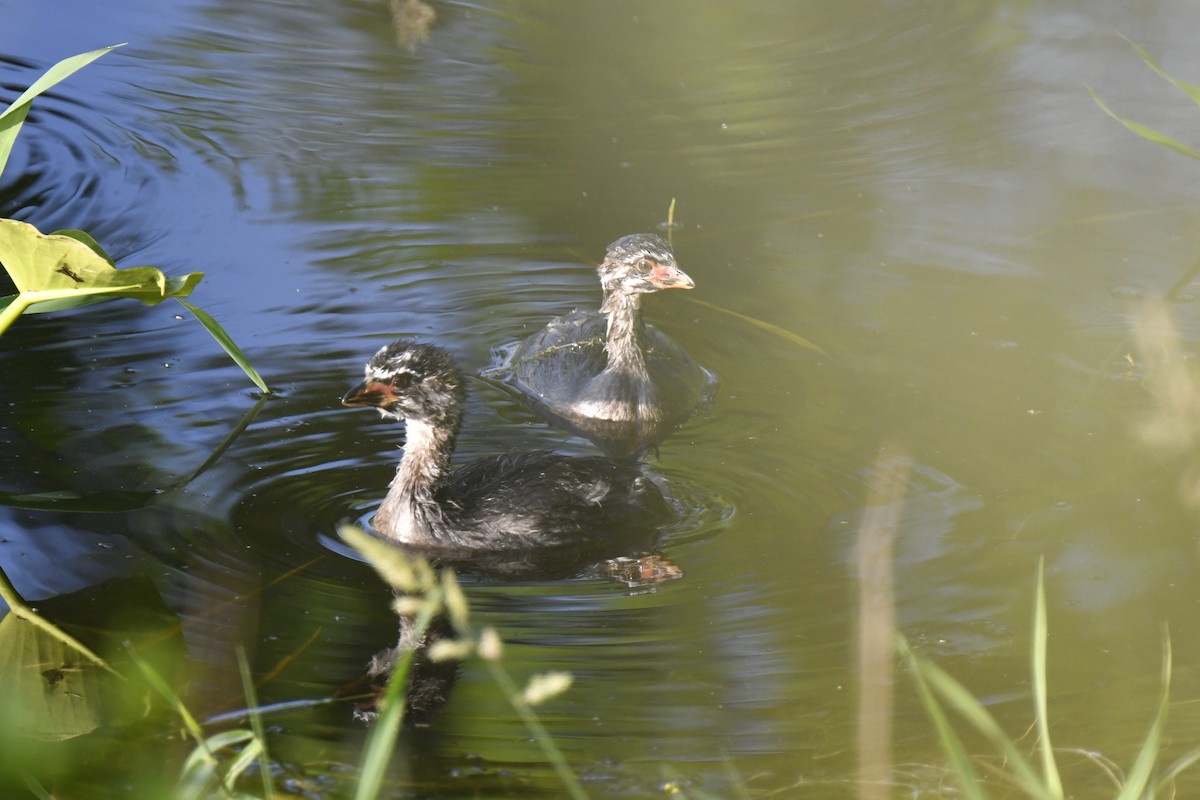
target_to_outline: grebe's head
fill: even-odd
[[[374,406],[386,417],[440,424],[460,417],[465,397],[462,375],[448,352],[436,346],[403,340],[398,340],[382,348],[366,363],[364,380],[346,393],[342,399],[343,406]]]

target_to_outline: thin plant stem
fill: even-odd
[[[964,796],[970,800],[986,800],[986,794],[963,744],[953,728],[941,704],[936,698],[925,673],[928,665],[921,662],[901,634],[897,634],[896,641],[897,650],[908,663],[921,700],[927,714],[933,723],[943,750],[946,754]]]
[[[166,683],[153,667],[138,654],[130,642],[125,643],[132,659],[152,688],[170,704],[174,711],[178,714],[189,734],[211,759],[214,764],[216,760],[209,749],[202,728],[184,704],[182,700]]]
[[[668,210],[667,222],[668,244],[673,247],[674,216],[676,205],[676,198],[672,196]]]
[[[21,295],[17,295],[3,310],[0,310],[0,336],[24,313],[30,304],[27,298]]]
[[[367,744],[358,785],[355,794],[355,800],[372,800],[378,796],[399,732],[405,712],[405,694],[414,653],[413,649],[406,649],[397,661],[384,695],[383,710],[373,726]],[[422,641],[431,621],[442,605],[442,591],[440,587],[433,587],[426,596],[415,621],[411,641],[416,642]]]
[[[265,800],[270,800],[274,799],[272,773],[266,747],[265,732],[258,703],[257,695],[244,647],[239,644],[236,649],[236,653],[245,696],[247,705],[247,710],[252,730],[260,745],[257,756],[259,770],[262,780]]]
[[[210,468],[245,430],[258,414],[266,402],[267,395],[260,396],[255,404],[241,419],[207,458],[189,477],[175,488],[181,488],[190,483]]]
[[[168,702],[182,721],[191,738],[196,742],[197,749],[204,759],[216,772],[221,763],[210,746],[199,723],[187,708],[180,697],[168,685],[152,666],[138,654],[131,643],[126,642],[126,646],[133,661],[153,689]],[[232,785],[228,774],[221,774],[218,790],[222,796],[233,797]]]
[[[588,800],[588,796],[563,755],[538,717],[523,699],[515,684],[499,660],[485,658],[484,663],[518,715],[533,735],[547,759],[554,768],[567,791],[568,795],[575,800]]]
[[[825,357],[829,357],[828,353],[818,345],[797,334],[768,322],[754,318],[726,308],[692,297],[687,297],[682,300],[726,314],[795,344],[801,347],[812,350]]]
[[[1047,678],[1046,671],[1048,628],[1044,582],[1044,557],[1039,560],[1035,607],[1032,668],[1036,720],[1040,743],[1040,750],[1045,786],[1048,792],[1055,797],[1063,797],[1063,789],[1050,738],[1047,704]]]

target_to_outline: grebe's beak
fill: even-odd
[[[394,387],[389,384],[367,379],[348,391],[342,398],[342,405],[350,407],[361,407],[370,406],[380,408],[387,408],[395,402],[396,398]]]
[[[648,277],[649,281],[655,286],[660,289],[676,288],[681,289],[692,289],[695,285],[693,280],[673,263],[665,263],[656,265]]]

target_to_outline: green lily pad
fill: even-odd
[[[0,335],[22,314],[71,308],[117,297],[130,297],[152,306],[168,298],[175,298],[192,313],[260,389],[265,394],[271,393],[265,382],[225,331],[211,316],[181,299],[190,295],[205,274],[197,272],[180,277],[168,277],[155,267],[116,268],[98,243],[86,233],[72,230],[46,235],[30,224],[9,219],[0,219],[0,264],[8,273],[19,291],[17,295],[0,298]]]
[[[74,229],[45,235],[29,224],[8,219],[0,219],[0,263],[16,285],[18,294],[0,298],[0,336],[24,313],[40,313],[78,307],[117,297],[130,297],[152,306],[169,297],[177,300],[189,310],[264,394],[270,394],[269,387],[222,327],[208,314],[184,301],[203,277],[203,273],[190,273],[182,277],[168,277],[154,267],[117,268],[110,257],[89,234]],[[4,169],[14,141],[26,118],[32,99],[120,44],[75,56],[57,63],[9,106],[0,111],[0,173]]]
[[[20,293],[33,302],[60,300],[99,294],[133,297],[150,306],[172,296],[187,296],[202,278],[204,273],[192,273],[179,280],[171,281],[159,269],[152,267],[117,268],[82,241],[69,235],[40,233],[32,224],[0,218],[0,260]]]

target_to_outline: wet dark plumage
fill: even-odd
[[[671,288],[693,288],[693,281],[677,267],[669,244],[654,234],[634,234],[612,242],[598,270],[605,298],[599,311],[576,310],[553,321],[517,345],[508,361],[512,382],[539,412],[558,423],[597,442],[613,455],[621,455],[655,443],[706,403],[713,379],[683,348],[641,318],[640,297],[645,294]]]
[[[408,435],[405,451],[388,494],[371,524],[384,535],[410,545],[473,551],[579,544],[653,527],[670,517],[670,509],[656,484],[635,464],[603,457],[569,457],[544,450],[481,458],[452,471],[449,461],[461,426],[465,396],[461,375],[448,353],[431,345],[397,341],[381,349],[366,365],[366,379],[343,397],[346,406],[375,405],[384,416],[407,421]]]

